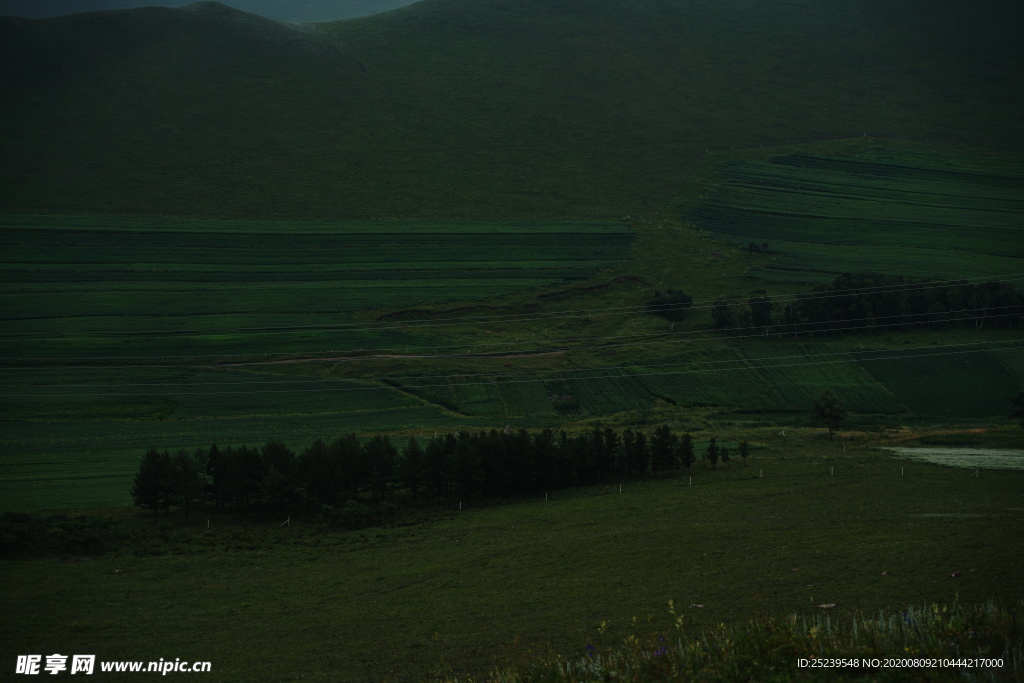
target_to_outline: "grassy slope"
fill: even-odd
[[[950,2],[789,3],[771,7],[739,0],[712,3],[527,1],[427,0],[391,13],[324,25],[327,35],[297,31],[210,3],[184,10],[155,8],[50,19],[0,21],[0,83],[10,96],[2,112],[3,210],[254,217],[475,216],[612,217],[653,211],[670,197],[704,150],[870,134],[1020,148],[1019,89],[1011,87],[1022,66],[1021,48],[1010,30],[1020,7],[1000,0],[969,4]]]
[[[776,257],[750,271],[752,277],[787,280],[828,282],[842,272],[882,272],[929,278],[1007,276],[1024,270],[1019,254],[1024,253],[1024,230],[1020,228],[1024,207],[1024,167],[1018,159],[990,159],[984,169],[971,168],[978,161],[966,155],[937,152],[895,154],[881,146],[858,159],[799,155],[780,156],[768,163],[736,162],[721,169],[726,182],[686,215],[689,221],[719,237],[740,246],[767,241]]]
[[[226,4],[241,10],[284,21],[297,22],[311,22],[335,20],[372,14],[411,4],[414,0],[305,0],[299,3],[288,0],[229,0]],[[51,17],[65,14],[156,6],[175,7],[191,4],[192,0],[162,0],[158,2],[143,0],[0,0],[0,13],[32,18]]]
[[[344,430],[419,433],[424,429],[554,425],[567,422],[572,430],[603,419],[630,426],[667,422],[679,429],[708,428],[721,420],[804,425],[810,404],[822,387],[833,388],[864,424],[1001,422],[1021,382],[1019,336],[1009,330],[900,331],[802,343],[692,333],[711,327],[708,308],[698,309],[673,329],[653,316],[576,314],[579,309],[641,305],[653,288],[680,287],[706,302],[723,293],[751,291],[759,282],[742,277],[751,268],[766,269],[772,260],[709,240],[681,220],[723,177],[718,173],[736,159],[767,159],[792,147],[711,155],[664,217],[633,222],[640,236],[627,260],[602,273],[598,285],[620,275],[634,278],[588,291],[581,284],[568,287],[568,295],[531,299],[524,292],[485,302],[488,308],[451,311],[473,301],[427,306],[389,319],[400,325],[378,337],[353,337],[352,344],[450,349],[452,358],[400,358],[205,369],[4,370],[8,393],[18,395],[56,393],[64,397],[6,399],[8,419],[31,420],[7,423],[4,440],[13,453],[4,459],[8,509],[48,508],[56,504],[46,496],[58,479],[70,477],[63,455],[76,450],[89,455],[75,464],[74,489],[65,488],[64,504],[99,506],[122,503],[139,453],[147,447],[194,447],[215,441],[258,444],[274,436],[299,449],[316,436],[330,437]],[[68,337],[35,345],[30,355],[147,355],[230,352],[255,348],[262,354],[345,346],[336,334],[268,335],[204,335],[108,342],[124,347],[101,347]],[[918,146],[862,139],[809,145],[803,151],[842,156],[915,156]],[[337,323],[333,313],[324,318],[321,298],[305,300],[291,292],[285,324]],[[273,242],[272,224],[252,224],[239,258],[250,260]],[[119,329],[178,329],[182,322],[172,317],[114,318],[108,320]],[[189,244],[236,244],[238,224],[214,223],[216,232],[188,238]],[[530,322],[479,322],[473,316],[563,311],[565,316]],[[558,415],[548,394],[573,394],[581,405],[578,414]],[[900,360],[898,356],[926,354],[951,343],[980,353]],[[568,344],[584,347],[567,353],[510,358],[480,356],[559,348]],[[441,240],[451,226],[387,222],[392,230],[407,226]],[[353,378],[384,378],[402,391],[361,390]],[[329,238],[325,224],[296,224],[319,244]],[[171,301],[155,310],[135,302],[134,312],[187,310],[187,301]],[[81,233],[100,219],[69,221],[69,235]],[[31,387],[35,384],[118,384],[111,387]],[[169,221],[174,230],[195,229],[205,221]],[[216,307],[235,310],[241,302],[214,296]],[[986,164],[980,157],[950,156],[960,165]],[[797,291],[801,286],[771,283],[772,294]],[[181,387],[137,387],[131,383],[181,382]],[[230,327],[245,317],[213,316]],[[356,312],[356,321],[371,322],[377,313]],[[1018,349],[988,354],[983,344]],[[265,310],[263,296],[254,296],[251,310]],[[136,221],[117,218],[115,225],[133,227]],[[91,252],[78,267],[93,268]],[[219,326],[204,318],[195,327]],[[446,325],[429,327],[435,316]]]
[[[628,214],[640,234],[629,261],[601,277],[637,276],[613,286],[541,299],[491,301],[495,314],[642,305],[654,288],[679,287],[701,300],[753,288],[745,273],[764,263],[695,232],[680,218],[710,184],[720,183],[718,163],[737,155],[757,161],[796,148],[714,153],[683,182],[704,149],[857,132],[936,136],[1013,148],[1012,92],[1004,87],[1020,56],[984,12],[1011,8],[995,3],[918,15],[906,40],[915,2],[855,8],[839,3],[765,11],[741,2],[710,5],[654,3],[641,10],[621,4],[458,2],[447,0],[303,33],[211,4],[179,10],[155,9],[3,25],[7,85],[21,95],[2,111],[11,128],[6,207],[213,215],[318,217],[348,215],[613,216]],[[452,389],[447,401],[411,406],[370,420],[367,412],[338,421],[321,412],[320,400],[296,400],[261,409],[261,400],[232,402],[219,424],[132,423],[115,425],[127,449],[154,438],[168,448],[210,437],[254,442],[323,430],[526,424],[552,419],[544,391],[578,391],[586,420],[626,409],[618,419],[636,425],[665,418],[680,426],[704,426],[706,413],[744,407],[799,420],[786,377],[737,382],[728,373],[701,374],[681,386],[669,375],[599,387],[579,378],[604,365],[628,365],[638,372],[670,372],[719,367],[695,362],[747,357],[729,340],[679,347],[676,336],[647,347],[598,348],[522,361],[506,372],[502,361],[465,357],[431,364],[393,359],[362,364],[357,376],[475,373],[561,372],[550,383]],[[647,316],[587,316],[528,324],[490,324],[483,339],[477,322],[445,329],[449,344],[492,342],[491,352],[545,347],[544,341],[670,332],[666,323]],[[90,420],[96,416],[162,419],[169,406],[160,400],[130,406],[53,406],[50,439],[72,448],[113,429]],[[858,407],[947,419],[948,413],[910,394],[893,404],[883,378],[856,371]],[[889,145],[897,156],[915,148],[865,138],[808,145],[803,152],[854,155]],[[280,368],[259,379],[344,379],[353,376],[351,364],[318,364],[312,368]],[[856,340],[869,348],[947,343],[951,335],[896,335],[894,340]],[[671,331],[683,334],[710,326],[705,309]],[[200,414],[211,402],[188,396],[179,414]],[[997,402],[980,396],[984,411],[970,405],[971,418],[999,409]],[[959,35],[946,20],[977,24],[977,31]],[[680,405],[711,404],[705,412],[669,408],[666,398]],[[814,382],[805,381],[798,407],[804,408]],[[771,293],[796,292],[795,286],[780,282]],[[1012,353],[997,365],[1019,363]]]
[[[900,461],[857,439],[829,444],[818,434],[767,430],[751,435],[759,445],[747,469],[735,462],[715,472],[696,470],[691,487],[682,479],[556,495],[548,503],[531,501],[465,513],[418,526],[333,534],[316,533],[303,522],[282,530],[273,522],[231,527],[216,514],[207,533],[204,516],[185,529],[165,531],[165,543],[151,532],[121,552],[69,562],[57,558],[5,561],[0,624],[5,653],[95,652],[102,659],[186,658],[213,661],[213,680],[357,680],[405,675],[417,681],[440,669],[478,672],[551,654],[580,655],[588,643],[602,650],[631,634],[642,637],[672,630],[666,601],[673,598],[684,617],[684,633],[694,636],[719,624],[742,624],[751,616],[815,615],[821,603],[836,603],[829,616],[847,623],[854,614],[921,604],[1023,599],[1021,496],[1024,472],[981,472]],[[136,523],[145,528],[153,524],[143,516]]]
[[[827,15],[834,5],[781,9],[753,35],[727,15],[746,4],[688,5],[710,21],[690,24],[668,14],[656,17],[666,33],[630,24],[639,13],[580,23],[575,3],[475,3],[461,14],[443,13],[446,3],[424,1],[424,31],[386,19],[333,26],[354,51],[317,65],[260,52],[239,68],[225,51],[191,62],[187,53],[218,32],[191,25],[190,46],[150,25],[146,50],[166,57],[159,70],[130,44],[131,65],[76,52],[85,42],[69,41],[67,67],[82,66],[76,75],[33,71],[35,84],[2,113],[14,134],[4,139],[6,208],[249,216],[416,215],[619,215],[662,204],[707,146],[718,147],[863,132],[942,137],[1015,147],[1014,90],[1002,87],[1017,68],[990,28],[961,34],[960,28],[1004,3],[962,6],[875,3],[885,15]],[[828,447],[819,440],[780,444],[774,427],[757,436],[765,480],[740,467],[698,478],[691,490],[674,481],[643,486],[643,495],[580,495],[477,512],[427,526],[325,537],[310,534],[293,546],[242,530],[214,534],[209,551],[200,529],[175,535],[164,557],[117,555],[70,563],[51,558],[4,563],[4,653],[95,652],[105,658],[210,658],[224,679],[355,678],[403,671],[415,676],[445,665],[478,671],[545,651],[579,653],[609,618],[608,643],[637,630],[657,631],[668,600],[706,605],[687,614],[693,629],[746,619],[754,611],[809,613],[818,602],[836,602],[838,612],[950,600],[1020,599],[1020,534],[1018,473],[975,479],[961,471],[915,464],[899,479],[897,464],[873,451]],[[643,230],[632,268],[655,287],[682,286],[702,300],[745,288],[750,260],[699,235],[674,219],[637,222]],[[523,335],[604,334],[655,330],[658,320],[568,320],[554,329],[525,326],[512,331]],[[642,303],[648,286],[635,283],[551,300],[553,309]],[[701,425],[708,411],[674,411],[662,406],[620,420],[668,419]],[[683,54],[693,73],[657,71],[663,57]],[[596,350],[570,359],[577,368],[609,360]],[[629,361],[657,363],[659,352],[636,348]],[[513,25],[504,39],[476,40],[474,34]],[[548,8],[542,19],[523,21],[520,7]],[[157,98],[153,109],[127,98],[127,91]],[[752,389],[769,404],[778,392],[762,383]],[[490,22],[503,7],[517,24]],[[824,154],[859,144],[855,141],[818,148]],[[520,138],[532,129],[540,143],[528,148]],[[318,78],[332,68],[337,78],[329,89]],[[529,44],[528,37],[546,35],[561,42]],[[695,316],[682,327],[696,330],[707,321]],[[967,60],[977,44],[997,47]],[[4,23],[5,39],[24,29]],[[790,21],[795,10],[818,22]],[[7,56],[19,40],[0,40]],[[670,39],[688,29],[693,42]],[[291,69],[293,87],[277,80]],[[472,338],[469,326],[451,338]],[[703,192],[696,181],[684,193]]]

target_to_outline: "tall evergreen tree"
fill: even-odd
[[[172,493],[174,502],[181,506],[185,511],[186,519],[189,518],[192,505],[201,492],[203,482],[199,463],[193,454],[181,448],[169,461]]]
[[[754,293],[750,298],[748,302],[751,319],[751,324],[755,327],[759,327],[766,328],[772,324],[772,302],[763,289]]]
[[[450,483],[449,455],[444,438],[433,438],[427,444],[426,453],[427,483],[432,493],[436,497],[445,496],[449,491]]]
[[[643,432],[637,431],[634,435],[632,452],[629,454],[630,468],[631,473],[637,476],[646,476],[649,468],[650,455],[646,436]]]
[[[452,475],[457,493],[465,498],[476,497],[481,490],[483,482],[483,472],[480,460],[481,453],[477,447],[471,434],[467,433],[461,433],[458,438],[453,438],[454,445]]]
[[[398,452],[387,436],[378,434],[373,437],[364,447],[366,458],[368,474],[368,482],[373,502],[377,503],[385,498],[396,481],[398,472]]]
[[[675,469],[675,445],[677,438],[670,430],[667,425],[662,425],[654,430],[651,440],[651,460],[654,472],[657,474],[671,471]]]
[[[828,429],[829,441],[833,440],[833,432],[839,428],[845,418],[845,411],[842,403],[839,399],[831,390],[825,389],[814,402],[812,406],[813,419],[816,424],[821,424]]]
[[[233,470],[236,477],[236,492],[237,500],[243,507],[247,507],[261,497],[263,490],[263,484],[267,469],[258,448],[244,445],[233,449],[234,465]]]
[[[151,447],[142,457],[130,491],[136,505],[143,508],[153,509],[155,521],[159,508],[169,505],[173,475],[170,457],[166,451],[160,452]]]
[[[212,444],[206,453],[206,465],[205,465],[207,488],[214,499],[215,505],[218,509],[226,503],[225,490],[226,486],[225,479],[225,459],[221,451],[216,444]]]
[[[300,476],[305,488],[307,497],[315,501],[319,506],[328,505],[334,505],[340,495],[344,484],[342,476],[340,461],[331,456],[327,445],[323,440],[318,438],[309,446],[302,451],[299,457],[299,466]]]
[[[427,477],[427,471],[426,454],[413,435],[409,440],[403,452],[400,464],[400,480],[414,498],[418,498],[422,487]]]
[[[262,482],[262,488],[274,510],[278,513],[282,511],[287,501],[294,496],[298,486],[298,462],[294,452],[282,442],[277,440],[269,440],[262,448],[261,455],[265,468],[265,472]]]
[[[705,452],[705,456],[712,464],[713,470],[717,468],[717,463],[719,459],[720,451],[717,445],[715,437],[711,437]]]
[[[680,441],[679,452],[679,462],[689,472],[696,459],[695,456],[692,437],[689,433],[685,433]]]
[[[343,494],[351,499],[355,499],[359,491],[369,487],[370,471],[370,463],[365,450],[355,433],[346,433],[333,440],[328,446],[328,454],[335,468],[338,479],[338,495]]]

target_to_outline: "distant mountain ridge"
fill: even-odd
[[[369,15],[412,4],[415,0],[226,0],[225,4],[236,9],[283,21],[304,23],[331,21]],[[0,0],[0,15],[11,15],[32,18],[44,18],[84,12],[129,9],[154,6],[167,7],[183,7],[194,0]]]
[[[303,27],[277,22],[215,3],[82,14],[46,19],[0,17],[0,84],[7,96],[1,110],[0,210],[128,213],[252,217],[513,217],[620,216],[662,207],[706,149],[767,145],[865,134],[1022,150],[1020,73],[1024,72],[1024,50],[1014,31],[1024,10],[1016,3],[994,0],[966,4],[953,0],[830,0],[773,4],[743,0],[602,0],[423,0],[409,7],[370,17]]]

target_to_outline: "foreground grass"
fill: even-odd
[[[863,615],[843,624],[825,615],[806,619],[793,615],[783,620],[761,617],[746,624],[730,627],[723,626],[694,635],[670,603],[677,633],[645,640],[630,635],[623,644],[601,653],[592,645],[584,656],[541,663],[518,670],[497,672],[489,679],[495,683],[525,683],[529,681],[686,680],[756,680],[760,681],[833,680],[838,676],[868,680],[926,680],[930,681],[1021,680],[1024,675],[1024,650],[1021,645],[1022,628],[1016,620],[1023,601],[1004,608],[991,602],[967,607],[955,601],[952,606],[907,607],[904,611]]]
[[[827,603],[833,625],[886,609],[896,614],[924,604],[1017,603],[1024,587],[1024,473],[971,471],[897,460],[864,441],[827,442],[814,433],[764,431],[750,435],[759,445],[748,468],[737,464],[676,479],[551,494],[549,499],[482,508],[469,505],[419,525],[348,532],[326,532],[310,522],[252,519],[242,525],[214,514],[183,522],[155,527],[143,515],[128,514],[126,524],[138,526],[139,539],[109,554],[9,560],[0,564],[3,653],[92,652],[105,659],[188,659],[214,662],[213,680],[421,680],[438,674],[484,677],[495,670],[586,656],[588,644],[602,652],[629,637],[675,636],[674,621],[665,606],[673,599],[688,634],[712,633],[722,624],[740,629],[757,615],[781,625],[789,615],[811,620]]]

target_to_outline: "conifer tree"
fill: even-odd
[[[679,463],[683,466],[690,472],[691,466],[696,461],[693,445],[692,437],[689,433],[685,433],[681,440],[679,450]]]
[[[270,440],[262,447],[261,456],[266,469],[262,482],[262,488],[275,511],[281,512],[286,501],[294,495],[297,487],[297,474],[298,464],[295,454],[283,442],[276,440]]]
[[[186,519],[189,519],[192,504],[200,492],[203,483],[198,462],[194,455],[181,448],[169,461],[171,482],[170,487],[170,493],[174,502],[182,506],[185,511]]]
[[[334,505],[341,492],[343,482],[341,474],[340,462],[335,458],[331,458],[327,444],[323,440],[318,438],[309,446],[302,451],[299,457],[299,467],[303,483],[308,497],[316,501],[319,506]]]
[[[373,437],[364,447],[368,474],[368,482],[374,504],[381,501],[387,494],[397,477],[398,452],[387,436],[378,434]]]
[[[744,466],[746,466],[746,461],[749,455],[749,443],[745,440],[740,442],[739,447],[739,453],[742,460],[743,460]]]
[[[651,442],[651,456],[653,467],[655,473],[666,472],[675,469],[675,450],[676,436],[672,433],[667,425],[662,425],[655,429],[652,435]]]
[[[418,498],[423,484],[426,478],[426,454],[417,441],[415,437],[410,437],[401,457],[401,480],[414,498]]]
[[[169,500],[172,476],[170,456],[166,451],[160,452],[151,447],[142,457],[130,491],[136,506],[152,509],[156,520],[159,508],[169,506]]]
[[[842,403],[839,399],[831,390],[825,389],[815,401],[812,407],[814,423],[823,425],[828,429],[829,441],[833,441],[833,432],[838,429],[845,418],[845,411]]]
[[[717,463],[719,459],[720,452],[715,437],[711,437],[705,452],[705,456],[712,464],[713,470],[717,469]]]

